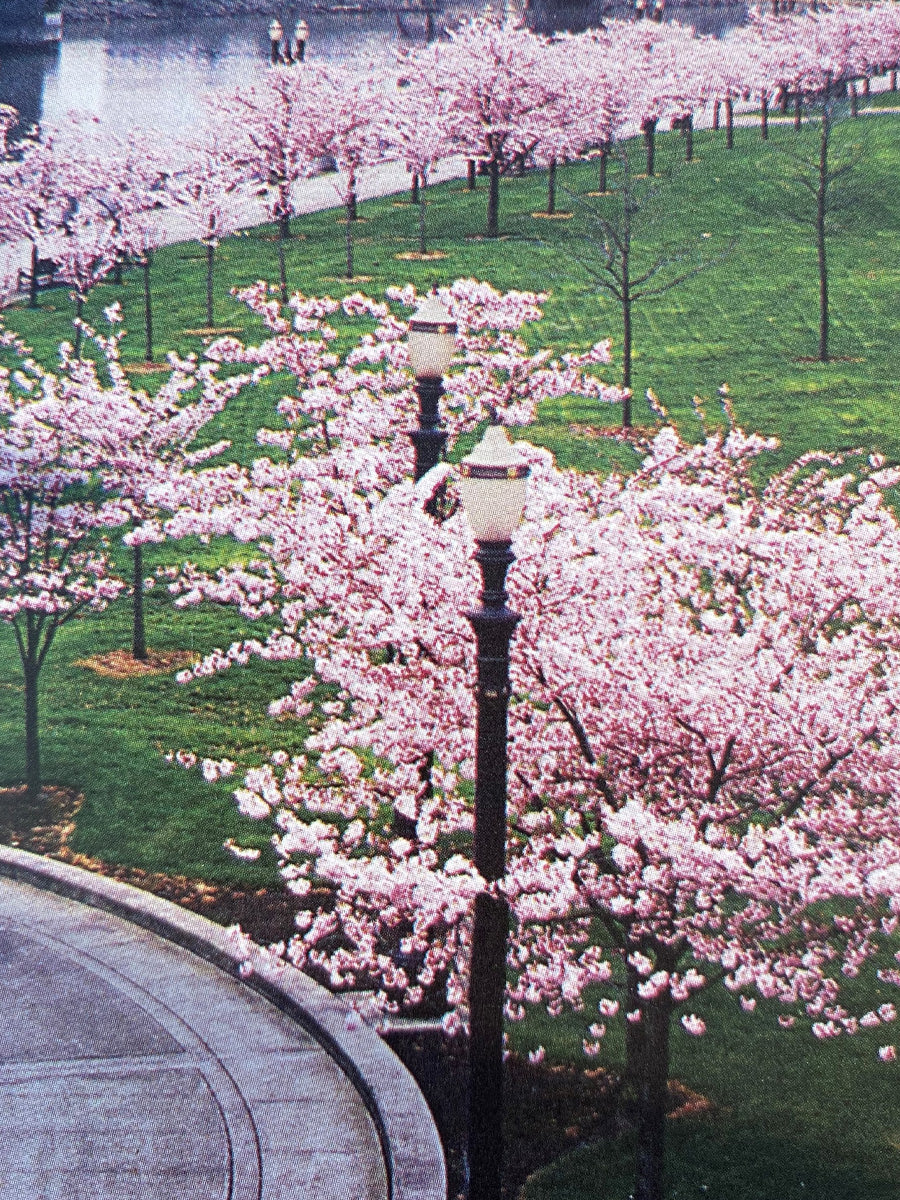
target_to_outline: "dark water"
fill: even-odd
[[[51,125],[63,124],[70,110],[98,117],[122,133],[139,126],[182,137],[197,128],[202,118],[202,96],[220,88],[234,88],[259,76],[269,61],[268,14],[226,19],[181,16],[102,23],[65,22],[62,44],[54,50],[23,50],[0,47],[0,102],[15,105],[25,126],[39,120]],[[296,18],[303,15],[310,26],[309,55],[311,59],[381,63],[392,61],[399,47],[424,40],[424,23],[421,17],[406,18],[402,34],[392,13],[355,16],[325,14],[298,8],[279,12],[286,31],[292,31]],[[543,29],[556,25],[576,27],[631,14],[631,0],[561,0],[531,0],[531,22]],[[701,5],[669,0],[667,15],[695,25],[701,32],[719,32],[745,18],[745,4]],[[452,24],[464,9],[447,10],[435,25]]]

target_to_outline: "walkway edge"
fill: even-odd
[[[354,1016],[349,1004],[290,965],[254,964],[253,973],[244,979],[238,971],[242,960],[223,927],[175,904],[134,887],[65,863],[8,846],[0,846],[0,874],[59,894],[126,919],[198,955],[257,991],[311,1034],[338,1063],[361,1096],[375,1124],[384,1157],[391,1200],[447,1200],[446,1169],[440,1140],[430,1111],[412,1076],[377,1034]]]

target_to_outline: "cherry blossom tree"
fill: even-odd
[[[869,463],[813,453],[761,489],[753,483],[753,461],[774,443],[733,429],[690,447],[668,426],[655,437],[636,476],[602,481],[557,469],[548,453],[521,444],[533,474],[509,589],[521,621],[513,646],[507,897],[512,917],[507,1016],[520,1019],[528,1005],[581,1008],[586,987],[601,984],[608,994],[584,1050],[596,1055],[608,1020],[624,1019],[638,1111],[637,1197],[662,1198],[665,1089],[672,1024],[689,1037],[706,1030],[690,1006],[699,991],[720,981],[751,1011],[760,999],[781,1003],[785,1025],[805,1017],[818,1038],[852,1034],[883,1021],[877,1013],[858,1019],[839,1003],[842,979],[855,976],[896,922],[900,873],[898,701],[900,529],[882,495],[900,476],[874,456]],[[374,476],[384,425],[369,445],[340,446],[338,421],[330,475],[322,469],[309,522],[293,506],[294,532],[269,510],[282,561],[252,587],[232,579],[247,614],[281,608],[281,629],[264,645],[235,647],[200,666],[198,674],[243,661],[253,650],[275,658],[311,656],[315,672],[270,709],[286,719],[315,712],[310,696],[319,681],[336,690],[300,757],[280,752],[248,773],[236,796],[242,812],[274,822],[285,877],[301,906],[290,958],[342,987],[378,985],[384,1007],[416,1006],[437,987],[445,997],[448,1030],[465,1021],[471,904],[483,886],[470,859],[474,649],[464,613],[477,589],[470,532],[455,504],[449,468],[439,467],[415,488],[404,480],[364,502],[360,485]],[[353,487],[339,477],[355,461]]]
[[[58,235],[73,200],[83,193],[83,177],[77,165],[64,154],[58,154],[54,135],[33,130],[33,134],[19,141],[15,155],[6,156],[0,164],[0,208],[4,215],[5,241],[27,241],[31,247],[31,267],[28,307],[37,308],[38,268],[40,260],[47,257],[49,242]]]
[[[335,168],[335,186],[345,210],[346,277],[351,281],[354,276],[354,246],[353,231],[357,216],[358,187],[363,173],[383,160],[390,135],[385,127],[385,111],[392,97],[396,100],[396,79],[373,68],[342,66],[340,70],[321,63],[312,74],[304,73],[304,86],[308,107],[308,150],[312,159],[330,158]]]
[[[430,73],[443,81],[452,138],[462,154],[485,162],[489,178],[487,237],[499,236],[499,176],[515,158],[531,153],[538,141],[537,123],[543,105],[549,100],[543,72],[545,43],[523,28],[488,17],[479,17],[461,25],[449,44],[435,43],[422,52],[431,58]]]
[[[285,260],[285,240],[290,237],[290,220],[294,213],[293,190],[297,183],[308,176],[316,164],[309,144],[312,130],[307,73],[275,65],[262,80],[228,95],[217,95],[210,101],[210,123],[220,129],[221,143],[228,153],[222,167],[231,166],[237,179],[258,185],[266,199],[270,216],[277,226],[279,268],[282,302],[287,303],[288,295]]]
[[[206,324],[211,330],[214,324],[213,283],[216,248],[224,237],[236,231],[244,221],[245,197],[228,162],[227,153],[215,131],[210,128],[199,143],[189,148],[190,164],[173,179],[171,187],[174,201],[188,219],[194,235],[204,245],[206,254]]]
[[[18,366],[0,369],[0,618],[12,628],[23,671],[25,715],[25,778],[29,797],[37,798],[41,787],[38,709],[38,677],[61,627],[89,611],[100,611],[119,594],[124,584],[114,576],[107,549],[107,530],[122,523],[126,516],[117,501],[103,495],[94,498],[86,485],[97,462],[80,442],[66,431],[67,386],[91,366],[66,360],[61,378],[46,373],[29,355],[25,345],[5,331],[0,336],[4,356],[14,354]],[[103,419],[102,409],[94,414],[95,422]]]
[[[444,108],[445,95],[436,79],[429,75],[426,61],[418,56],[408,55],[403,58],[404,75],[398,80],[398,88],[384,132],[394,152],[402,158],[414,181],[412,201],[418,205],[419,255],[427,255],[426,222],[426,191],[429,179],[440,161],[451,152],[448,115]]]
[[[107,276],[117,257],[117,245],[112,223],[104,218],[90,201],[82,201],[75,211],[65,216],[62,231],[48,242],[49,251],[60,277],[72,286],[75,303],[75,357],[80,359],[83,337],[83,319],[84,303],[92,289]]]
[[[104,492],[116,500],[130,527],[123,539],[132,551],[132,656],[139,661],[148,659],[144,617],[144,546],[165,541],[164,521],[183,508],[194,514],[229,500],[238,471],[230,465],[197,469],[226,450],[231,443],[222,440],[197,447],[197,436],[239,391],[257,377],[254,372],[235,374],[224,380],[217,377],[217,363],[198,362],[195,356],[169,356],[170,376],[153,395],[133,388],[120,362],[121,314],[118,304],[105,311],[114,331],[105,337],[85,327],[100,349],[109,386],[101,385],[92,369],[67,381],[68,398],[65,419],[67,434],[90,451]],[[98,421],[97,414],[102,409],[105,419]]]

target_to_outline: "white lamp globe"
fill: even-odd
[[[411,367],[417,379],[440,379],[449,367],[455,348],[457,325],[437,296],[432,292],[422,302],[409,323],[408,347]]]
[[[521,521],[526,501],[526,480],[530,469],[514,445],[510,443],[505,427],[491,424],[482,439],[459,465],[459,485],[463,506],[477,540],[487,542],[508,542]]]

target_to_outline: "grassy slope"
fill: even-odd
[[[887,117],[845,124],[835,136],[864,145],[864,159],[849,186],[855,206],[831,247],[835,354],[851,359],[826,365],[797,361],[815,350],[815,255],[809,236],[781,217],[775,177],[786,165],[776,146],[796,145],[792,128],[773,128],[771,144],[760,144],[756,130],[736,130],[736,150],[726,153],[721,135],[697,134],[698,163],[681,165],[682,141],[672,135],[660,139],[660,164],[676,167],[665,193],[673,241],[712,232],[711,242],[737,233],[738,246],[726,263],[636,313],[635,391],[652,385],[690,437],[700,432],[689,401],[694,392],[712,399],[723,380],[730,384],[743,425],[782,437],[781,462],[808,448],[870,445],[900,457],[899,352],[896,341],[899,120]],[[112,683],[71,664],[82,656],[128,643],[128,612],[123,603],[105,616],[63,631],[43,677],[43,757],[47,779],[83,787],[87,797],[74,840],[75,848],[111,861],[257,884],[273,879],[271,863],[238,864],[220,849],[225,836],[265,839],[234,812],[228,783],[211,787],[162,761],[161,751],[182,746],[257,762],[268,746],[298,747],[303,727],[274,725],[263,716],[266,701],[284,691],[296,668],[257,666],[176,690],[167,678]],[[719,1009],[725,1034],[697,1042],[675,1030],[675,1074],[722,1105],[715,1117],[678,1123],[672,1130],[673,1196],[728,1196],[730,1200],[783,1200],[815,1196],[843,1200],[894,1196],[900,1127],[891,1105],[894,1075],[875,1061],[873,1041],[822,1045],[799,1033],[772,1035],[770,1019],[744,1017],[726,996],[704,1000],[711,1019]],[[501,241],[481,240],[486,189],[467,196],[458,182],[430,192],[429,235],[447,259],[428,263],[397,261],[394,254],[415,248],[415,213],[389,200],[363,205],[357,252],[358,270],[374,277],[364,289],[375,295],[388,283],[445,281],[468,274],[505,287],[546,288],[552,293],[534,343],[580,348],[619,329],[616,310],[593,294],[566,251],[566,240],[577,235],[577,221],[538,221],[529,215],[545,205],[543,175],[503,182]],[[157,346],[200,350],[202,341],[182,331],[203,324],[203,263],[195,246],[161,250],[155,268]],[[533,1183],[530,1200],[626,1197],[631,1172],[626,1147],[581,1150]],[[333,212],[302,218],[288,258],[291,287],[340,295],[343,231]],[[174,612],[158,590],[149,600],[149,640],[153,646],[209,649],[251,630],[236,616],[212,611]],[[216,320],[258,333],[258,326],[226,294],[226,286],[276,274],[271,229],[228,240],[220,252]],[[581,468],[604,467],[623,453],[571,434],[572,422],[613,423],[616,413],[563,402],[545,406],[530,435]],[[21,690],[11,637],[0,629],[0,784],[15,783],[21,772]],[[273,382],[236,402],[209,436],[229,435],[241,460],[253,456],[253,431],[270,417],[279,384]],[[67,300],[60,290],[45,296],[37,314],[17,309],[8,318],[47,358],[66,331]],[[543,1042],[557,1058],[578,1057],[585,1022],[568,1017],[552,1023],[537,1016],[512,1032],[522,1048]],[[88,313],[121,296],[132,333],[125,357],[141,357],[140,280],[135,274],[123,288],[99,288]],[[593,166],[562,169],[562,184],[578,193],[595,185]],[[176,561],[179,547],[163,547],[155,561]],[[605,1053],[614,1064],[620,1051],[612,1037]],[[639,398],[636,419],[649,416]]]

